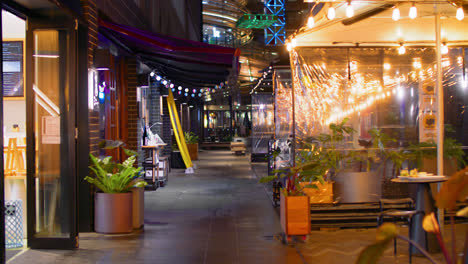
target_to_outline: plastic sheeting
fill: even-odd
[[[275,94],[275,139],[284,139],[290,137],[293,133],[293,117],[292,94],[292,90],[291,69],[275,69],[273,76],[273,87]]]
[[[251,98],[252,98],[252,154],[261,154],[266,156],[268,153],[268,144],[269,140],[273,138],[274,134],[274,120],[273,101],[273,97],[271,93],[267,94],[253,94]]]
[[[297,48],[290,53],[294,86],[295,124],[296,146],[300,146],[306,140],[328,130],[328,124],[340,122],[345,118],[349,118],[348,124],[358,132],[351,138],[347,139],[347,147],[359,147],[356,139],[371,138],[367,132],[370,128],[377,127],[396,138],[401,145],[411,142],[435,140],[436,135],[435,120],[436,106],[435,83],[436,75],[435,50],[431,48],[406,48],[406,53],[400,55],[397,48]],[[461,132],[468,130],[468,117],[464,109],[468,104],[467,95],[468,91],[465,62],[467,58],[462,48],[450,48],[450,52],[442,57],[445,106],[445,123],[451,124],[459,134],[455,137],[467,145],[468,137]]]

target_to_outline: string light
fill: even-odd
[[[400,54],[401,55],[406,53],[406,49],[404,45],[402,43],[398,49],[398,54]]]
[[[307,23],[307,27],[310,28],[312,28],[314,25],[315,24],[313,16],[310,16],[308,19]]]
[[[464,19],[464,11],[462,7],[459,7],[458,9],[457,7],[456,18],[460,21]]]
[[[151,77],[154,77],[155,75],[154,71],[153,73],[152,71],[150,74]]]
[[[415,19],[417,16],[417,9],[414,3],[413,4],[409,11],[409,16],[411,19]]]
[[[180,86],[178,86],[178,90],[181,91],[182,89],[182,87]]]
[[[330,20],[333,20],[335,18],[336,14],[335,8],[334,7],[330,7],[328,10],[327,14],[327,18]]]
[[[161,78],[158,74],[158,76],[156,76],[156,80],[159,81],[161,80]]]
[[[448,51],[448,45],[447,47],[446,43],[442,43],[441,48],[441,54],[448,54],[449,49]]]
[[[347,4],[346,11],[346,15],[349,19],[350,18],[354,16],[354,9],[352,5],[352,1],[348,1]]]
[[[394,9],[393,8],[392,18],[394,21],[398,21],[400,18],[400,11],[398,7],[396,5]]]

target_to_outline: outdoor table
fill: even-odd
[[[440,248],[439,247],[436,236],[434,234],[425,232],[422,226],[424,216],[436,210],[430,187],[430,183],[439,183],[448,180],[448,177],[438,177],[435,179],[430,179],[431,175],[420,179],[416,178],[409,180],[397,178],[390,181],[405,184],[417,184],[417,192],[415,202],[415,211],[423,211],[424,215],[420,214],[416,214],[412,222],[410,238],[412,240],[429,252],[438,252]],[[422,254],[416,247],[411,247],[411,252],[417,255]],[[443,223],[443,219],[438,221]]]
[[[159,171],[159,153],[162,148],[168,144],[163,143],[165,144],[146,145],[144,145],[143,144],[142,149],[147,150],[151,150],[152,152],[152,165],[153,163],[152,170],[152,180],[153,184],[155,184],[156,166]],[[158,182],[159,180],[159,172],[158,174]]]

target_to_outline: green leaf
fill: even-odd
[[[397,229],[395,225],[391,223],[385,223],[380,226],[377,230],[376,242],[368,246],[362,250],[355,264],[373,264],[378,263],[379,258],[380,259],[384,252],[391,243],[392,240],[395,239],[398,234]]]
[[[123,148],[124,152],[127,156],[138,156],[138,152],[134,151],[129,149]]]
[[[267,183],[272,181],[278,178],[276,177],[278,176],[272,175],[274,176],[270,176],[262,177],[259,182],[262,183]]]

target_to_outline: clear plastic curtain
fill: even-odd
[[[275,139],[284,139],[290,137],[293,133],[293,117],[292,96],[292,92],[291,69],[275,69],[273,77],[273,87],[275,94]]]
[[[358,147],[357,140],[361,138],[367,139],[371,136],[366,132],[373,127],[379,128],[396,139],[401,146],[405,146],[412,142],[436,140],[435,116],[436,108],[435,82],[436,78],[436,60],[434,48],[406,48],[405,54],[399,54],[397,48],[297,48],[290,53],[294,91],[296,145],[300,147],[303,142],[327,130],[329,124],[340,122],[345,118],[349,118],[348,125],[352,125],[357,132],[348,141],[347,147]],[[461,131],[467,131],[468,116],[464,110],[467,105],[466,56],[462,48],[451,48],[448,54],[444,55],[442,60],[445,104],[445,123],[451,124],[455,129],[457,139],[467,145],[468,137]]]
[[[252,153],[259,154],[268,154],[268,141],[273,138],[274,132],[274,123],[273,100],[273,95],[270,93],[266,93],[262,94],[253,94],[252,97]]]

